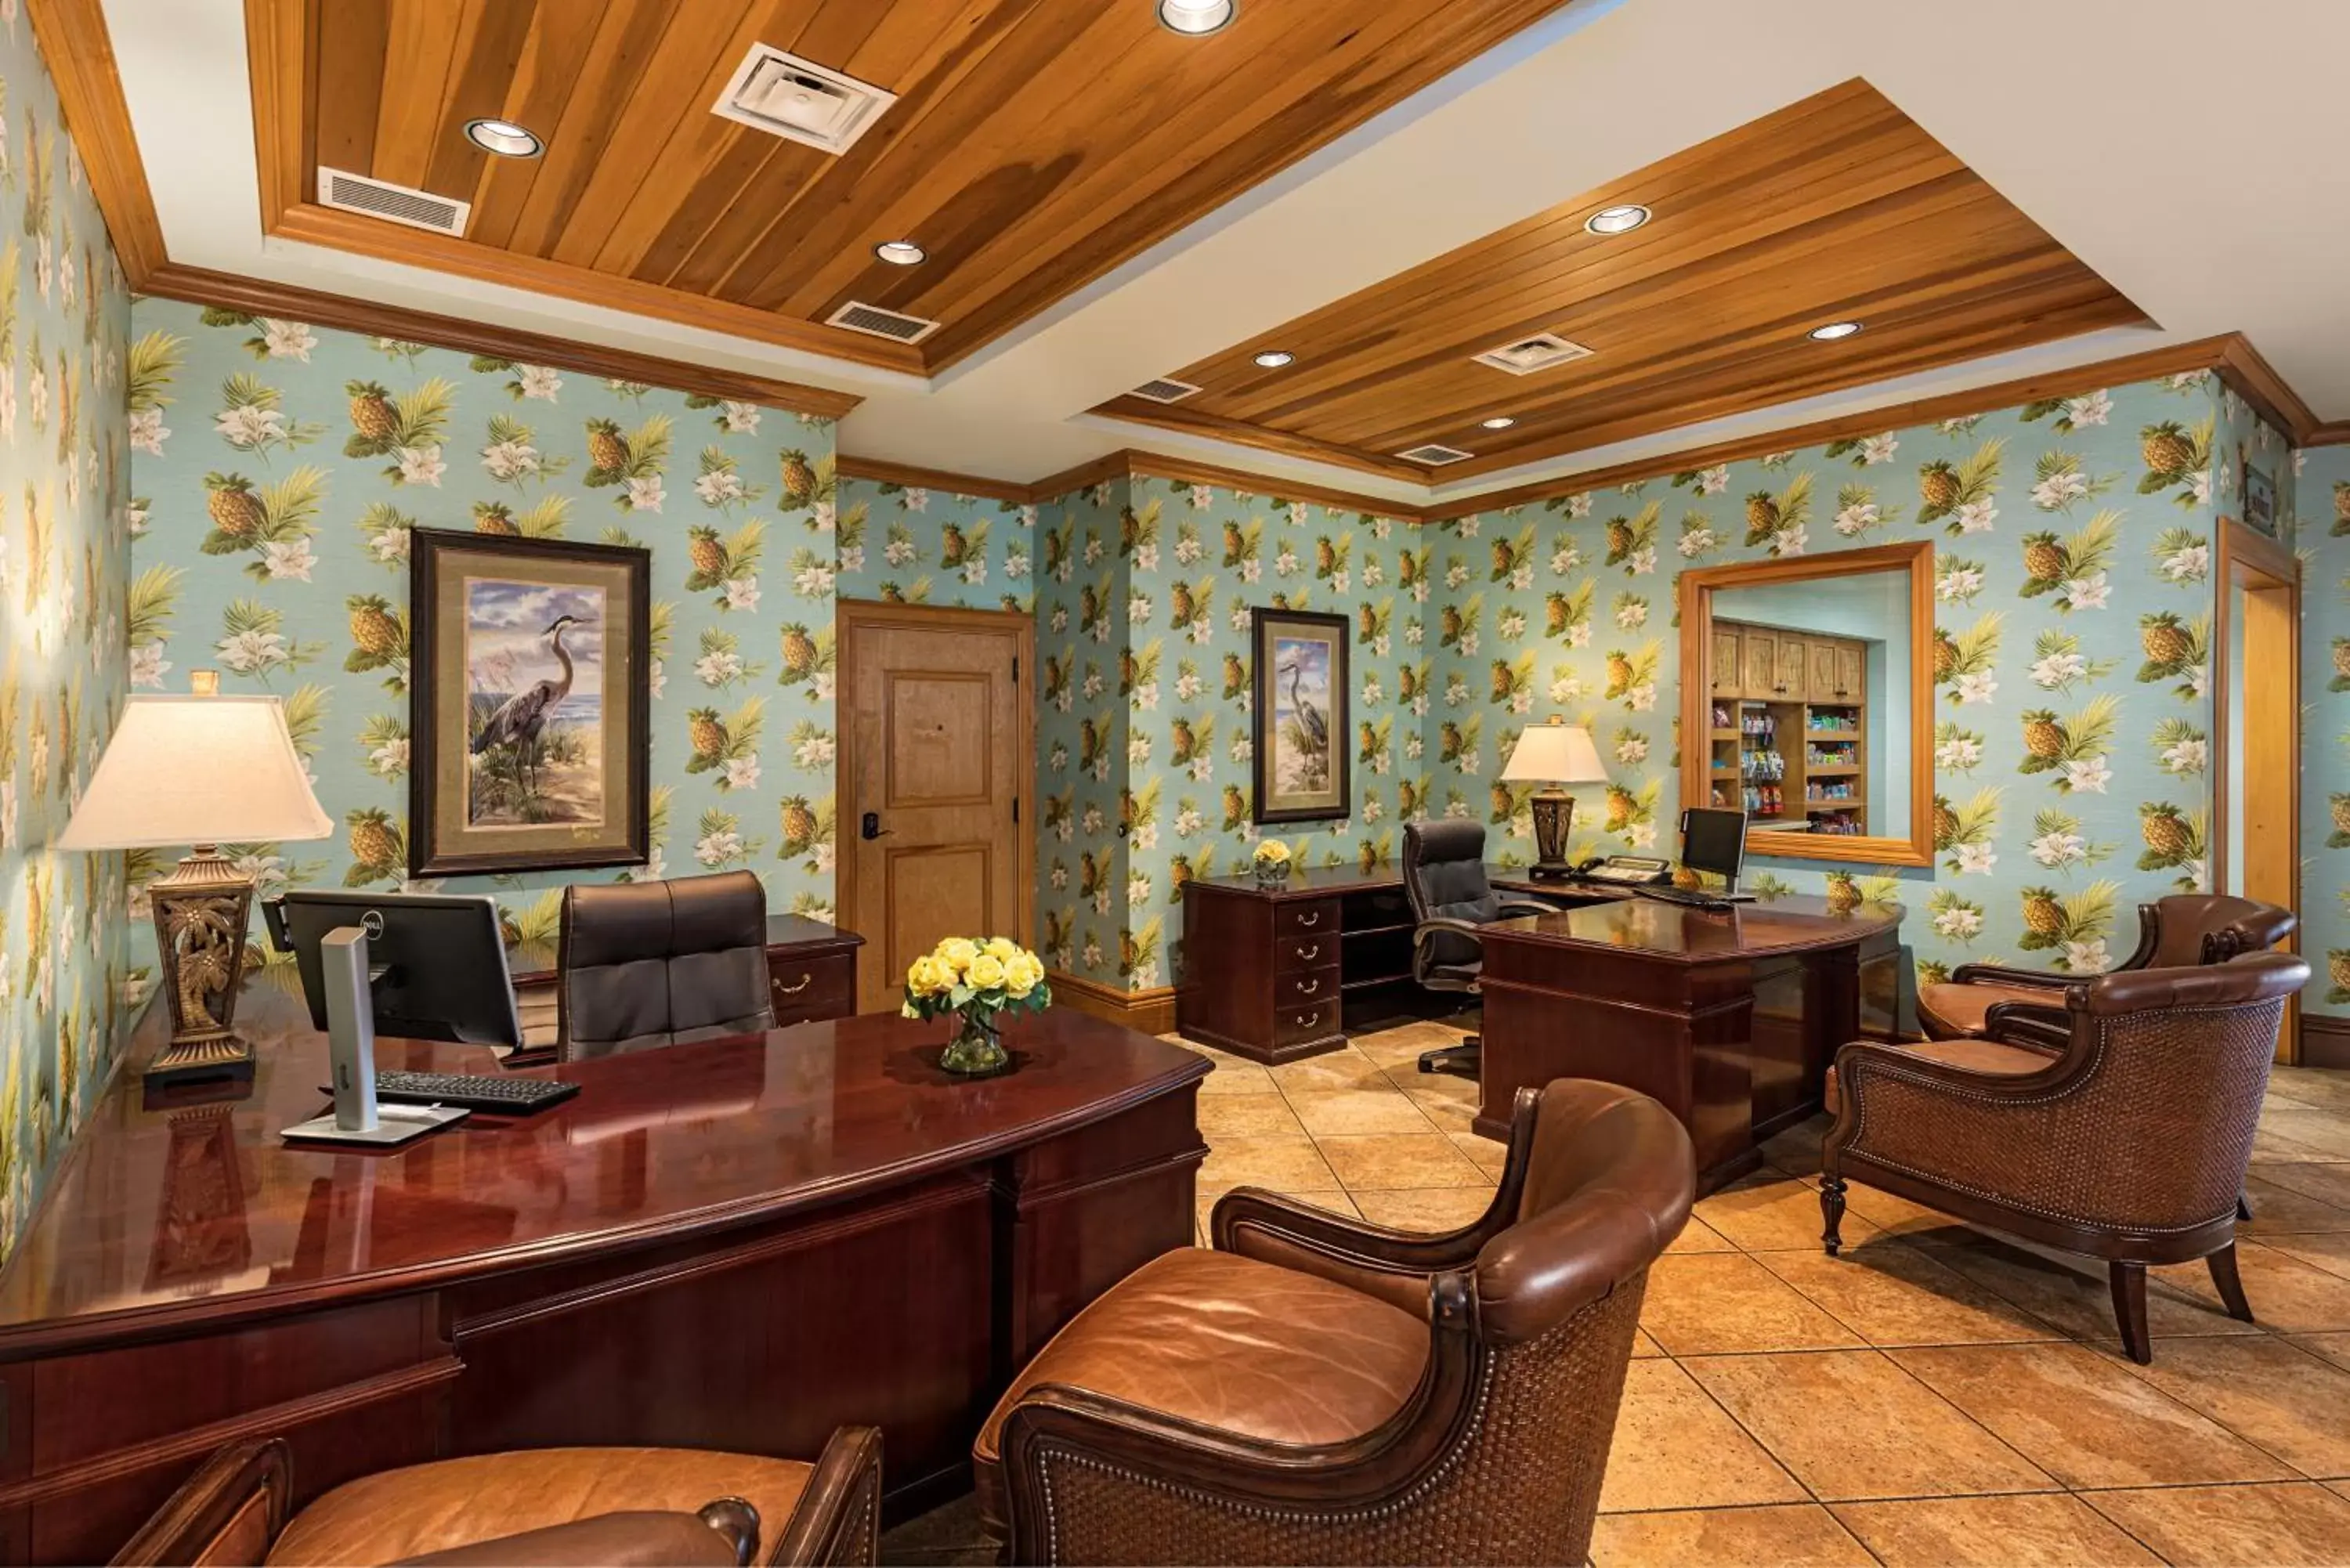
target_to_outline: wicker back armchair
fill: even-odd
[[[1969,1055],[1953,1060],[1947,1047],[1847,1044],[1836,1057],[1841,1092],[1836,1121],[1824,1141],[1822,1196],[1826,1251],[1838,1251],[1846,1179],[1856,1179],[2000,1231],[2106,1260],[2123,1345],[2138,1363],[2152,1359],[2145,1316],[2146,1266],[2204,1259],[2231,1314],[2251,1321],[2233,1257],[2237,1210],[2282,1010],[2311,973],[2300,957],[2264,950],[2215,965],[2137,970],[2073,984],[2064,992],[2070,1033],[2059,1055],[1993,1040],[1969,1043]]]
[[[1229,1193],[1212,1214],[1213,1250],[1166,1253],[1088,1307],[1046,1346],[1004,1396],[974,1449],[983,1512],[1018,1563],[1577,1563],[1584,1561],[1649,1263],[1684,1226],[1693,1197],[1693,1152],[1685,1129],[1659,1102],[1617,1085],[1565,1079],[1518,1093],[1505,1177],[1487,1214],[1458,1232],[1424,1237],[1367,1225],[1259,1191]]]

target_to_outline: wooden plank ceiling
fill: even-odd
[[[1211,37],[1185,38],[1157,25],[1151,0],[246,0],[271,232],[918,371],[951,364],[1293,161],[1571,0],[1449,0],[1436,6],[1342,0],[1244,0],[1235,25]],[[710,109],[754,41],[785,49],[900,95],[862,140],[838,158],[712,115]],[[468,234],[456,241],[316,206],[320,163],[473,202]],[[944,323],[917,349],[817,325],[851,298]],[[472,117],[507,118],[546,140],[545,156],[526,161],[488,157],[462,135]],[[903,237],[928,249],[925,265],[899,269],[875,260],[874,244]]]
[[[1460,478],[2100,328],[2146,322],[2143,313],[1867,84],[1855,79],[1684,151],[1199,362],[1165,372],[1204,390],[1170,407],[1126,396],[1097,411],[1409,478]],[[1593,357],[1521,377],[1475,363],[1472,357],[1544,330],[1594,349]],[[1635,202],[1653,210],[1647,225],[1613,238],[1587,234],[1584,221],[1604,207]],[[1431,469],[1393,456],[1427,441],[1472,452],[1472,459]],[[1827,343],[1810,338],[1810,328],[1846,318],[1865,323],[1859,335]],[[1253,356],[1274,348],[1296,356],[1286,369],[1260,369]],[[1517,421],[1503,431],[1481,427],[1499,416]]]

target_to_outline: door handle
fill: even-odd
[[[861,815],[860,836],[863,839],[871,840],[886,836],[892,831],[880,828],[879,813],[869,811]]]

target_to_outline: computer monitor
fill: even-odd
[[[339,928],[359,928],[367,933],[376,1033],[398,1037],[512,1047],[522,1044],[521,1025],[495,902],[487,895],[391,894],[346,890],[296,889],[264,906],[275,946],[294,953],[314,1027],[325,1032],[330,1023],[321,950],[325,938]]]
[[[1743,810],[1711,808],[1688,808],[1682,812],[1679,824],[1682,840],[1681,863],[1690,869],[1720,875],[1725,878],[1728,891],[1735,893],[1741,869],[1749,817]]]

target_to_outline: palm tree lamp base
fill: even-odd
[[[148,888],[158,935],[159,977],[172,1023],[170,1043],[146,1065],[144,1081],[158,1085],[207,1079],[250,1077],[255,1065],[253,1046],[233,1031],[233,1016],[245,966],[245,939],[255,883],[210,845],[203,845]]]
[[[1572,795],[1563,790],[1546,790],[1534,794],[1530,801],[1538,854],[1537,863],[1528,872],[1534,878],[1548,880],[1565,880],[1573,869],[1566,858],[1566,846],[1570,836],[1575,801]]]

